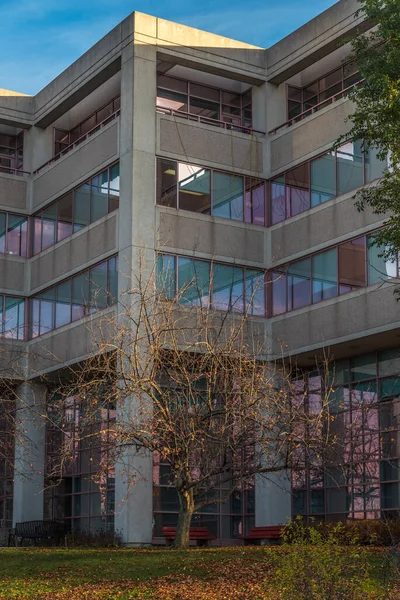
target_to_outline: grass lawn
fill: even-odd
[[[0,600],[100,600],[156,599],[162,600],[278,600],[282,597],[279,582],[274,574],[287,549],[270,547],[235,547],[216,549],[192,549],[188,551],[156,550],[57,549],[53,548],[0,549]],[[364,591],[360,590],[360,598],[374,600],[400,599],[400,593],[393,591],[393,596],[384,592],[381,577],[382,552],[366,549],[361,549],[371,567],[373,585]]]

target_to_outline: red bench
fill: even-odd
[[[279,525],[276,526],[252,527],[248,535],[244,536],[239,536],[239,539],[243,539],[245,544],[261,542],[263,540],[280,540],[282,536],[284,525]]]
[[[199,546],[207,545],[208,541],[216,539],[216,537],[211,535],[206,527],[191,527],[189,533],[189,537],[190,541],[196,541]],[[171,545],[176,535],[176,527],[162,527],[162,535],[166,540],[168,545]]]

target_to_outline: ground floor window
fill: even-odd
[[[13,483],[14,471],[13,467],[14,457],[14,435],[13,428],[15,412],[15,404],[7,399],[0,399],[0,529],[7,529],[12,527],[13,505]]]

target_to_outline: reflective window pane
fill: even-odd
[[[176,291],[176,279],[175,266],[176,260],[174,256],[165,254],[161,254],[157,256],[156,279],[156,285],[160,299],[172,300],[174,298]]]
[[[157,159],[157,163],[156,200],[159,205],[177,208],[177,181],[178,175],[177,170],[178,162],[164,159]]]
[[[90,196],[91,200],[90,219],[92,223],[108,214],[108,171],[104,171],[99,175],[95,177],[91,180],[91,194]]]
[[[365,287],[366,283],[366,242],[365,237],[361,237],[340,245],[338,249],[339,255],[339,286],[340,293],[345,293],[361,287]]]
[[[17,297],[6,296],[5,299],[4,322],[4,334],[6,338],[24,340],[24,324],[25,300]]]
[[[382,177],[387,167],[387,160],[382,160],[378,158],[377,154],[378,152],[376,148],[370,148],[365,151],[364,158],[365,156],[365,182],[367,183],[372,181],[378,178]]]
[[[74,232],[76,232],[90,224],[90,184],[86,183],[74,191]]]
[[[71,282],[67,281],[55,287],[56,304],[55,309],[55,326],[58,327],[67,324],[71,321]]]
[[[282,176],[272,181],[270,185],[271,203],[271,224],[273,225],[284,220],[286,217],[286,199],[285,192],[284,177]]]
[[[58,219],[57,226],[57,241],[60,241],[67,237],[73,233],[73,193],[69,193],[57,202]]]
[[[89,296],[89,273],[87,272],[77,276],[72,279],[72,321],[78,320],[82,318],[88,314]]]
[[[230,219],[241,221],[243,220],[243,178],[238,176],[217,172],[213,172],[213,206],[212,215],[223,217]]]
[[[27,254],[27,218],[21,216],[8,214],[7,241],[7,253],[25,257]]]
[[[209,307],[210,265],[206,262],[188,258],[178,257],[178,276],[179,302],[183,304],[189,304],[195,306]]]
[[[220,104],[204,99],[191,96],[190,99],[190,105],[189,112],[197,115],[206,119],[220,120]]]
[[[265,293],[264,272],[250,269],[246,269],[246,310],[247,314],[265,316],[266,309],[265,304]]]
[[[6,214],[0,212],[0,252],[3,253],[6,251]]]
[[[43,210],[41,214],[42,216],[42,251],[49,247],[56,243],[56,232],[57,210],[57,204],[52,204],[52,205]]]
[[[289,265],[287,271],[288,293],[288,309],[293,310],[311,304],[310,265],[310,259],[306,259]]]
[[[178,170],[179,208],[185,210],[206,214],[210,214],[211,205],[210,186],[210,170],[190,164],[182,163],[178,163]]]
[[[386,249],[374,244],[374,236],[367,236],[367,240],[368,282],[369,285],[382,282],[392,277],[397,277],[397,267],[396,260],[390,259],[386,259],[381,255]]]
[[[243,269],[226,265],[214,264],[212,270],[212,307],[218,310],[239,312],[243,312],[244,306],[244,284],[243,280],[244,274]]]
[[[89,303],[92,310],[99,310],[107,307],[107,262],[103,262],[91,268],[89,272],[89,284],[90,290],[89,299]]]
[[[335,171],[335,160],[334,153],[329,153],[321,157],[311,161],[311,206],[314,207],[336,196]]]
[[[265,191],[266,184],[264,181],[253,178],[245,178],[245,222],[263,226],[265,225],[265,197],[266,189]]]
[[[333,249],[319,254],[312,257],[312,283],[313,303],[315,303],[336,296],[338,292],[337,267],[337,249]]]
[[[338,148],[336,152],[337,162],[337,194],[340,195],[353,190],[363,185],[363,162],[362,141],[350,141]]]
[[[310,193],[309,170],[309,163],[307,162],[286,173],[285,177],[286,189],[290,210],[289,215],[294,216],[310,208]]]
[[[54,289],[50,289],[39,296],[40,302],[40,327],[39,331],[40,335],[45,333],[54,329]]]
[[[107,287],[108,295],[108,305],[113,305],[117,303],[118,297],[118,260],[116,256],[108,260],[108,289]]]
[[[286,312],[287,308],[287,299],[286,278],[286,274],[283,272],[272,272],[272,312],[273,316],[275,316]]]
[[[351,359],[351,375],[352,381],[370,379],[368,378],[376,377],[377,371],[376,373],[377,365],[376,354],[371,354],[359,357]]]

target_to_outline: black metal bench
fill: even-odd
[[[26,522],[16,523],[15,528],[9,532],[8,543],[10,547],[12,538],[15,540],[15,547],[19,538],[21,541],[21,546],[24,539],[30,539],[34,540],[34,544],[36,544],[36,540],[55,540],[55,543],[59,545],[65,537],[66,533],[67,533],[65,523],[54,521],[28,521]]]

